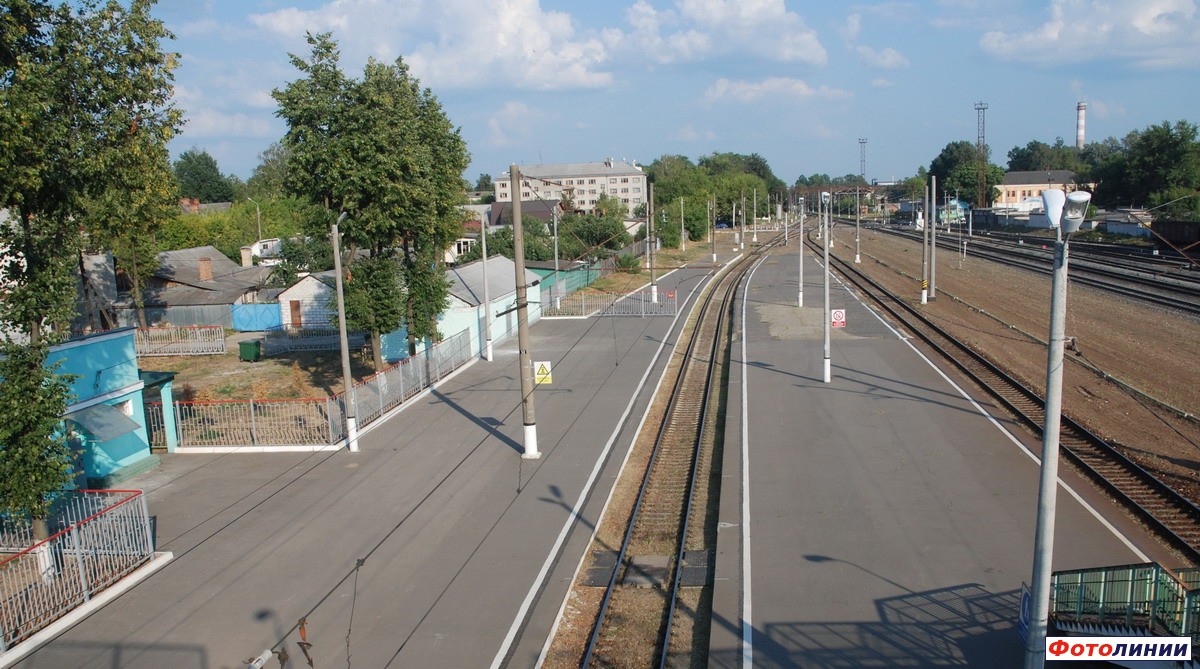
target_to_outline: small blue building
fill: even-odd
[[[57,373],[75,375],[70,387],[72,397],[64,418],[68,428],[72,431],[81,449],[81,466],[88,488],[109,488],[130,477],[156,467],[160,459],[151,452],[148,439],[143,394],[146,384],[139,373],[135,349],[134,328],[130,327],[80,337],[53,347],[47,358],[48,366],[60,362]],[[153,381],[166,406],[170,406],[171,380],[159,374]]]

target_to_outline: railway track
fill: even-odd
[[[1107,492],[1172,547],[1193,563],[1200,566],[1200,508],[1067,416],[1063,416],[1060,434],[1061,454],[1084,474]],[[1044,401],[1042,397],[1013,378],[982,355],[955,338],[928,319],[906,301],[887,290],[846,261],[831,257],[831,264],[862,293],[891,315],[906,328],[966,374],[1036,433],[1041,433],[1044,416]]]
[[[653,435],[649,456],[630,511],[613,511],[613,522],[625,523],[619,546],[605,544],[603,525],[589,549],[589,557],[573,588],[572,601],[595,601],[596,609],[589,621],[590,631],[578,650],[556,637],[544,666],[623,667],[688,667],[707,654],[711,588],[711,567],[716,538],[716,514],[710,511],[719,495],[719,472],[713,469],[719,458],[718,422],[723,373],[729,348],[732,308],[743,277],[760,257],[751,253],[717,277],[707,290],[681,341],[688,342],[677,353],[669,397],[642,433]]]
[[[1193,275],[1177,272],[1172,275],[1162,271],[1118,265],[1099,257],[1089,257],[1072,252],[1070,280],[1072,284],[1084,285],[1132,299],[1194,315],[1200,315],[1200,285]],[[1052,252],[1039,250],[1029,246],[997,245],[977,237],[972,240],[969,255],[1046,275],[1052,273]],[[958,240],[938,238],[938,248],[957,252]],[[920,241],[920,236],[910,232],[877,228],[880,231]]]

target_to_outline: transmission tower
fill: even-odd
[[[977,178],[976,207],[981,208],[988,206],[985,198],[986,188],[987,149],[985,137],[985,113],[988,108],[987,103],[981,101],[974,104],[978,116],[977,127]]]
[[[859,138],[858,142],[860,146],[860,176],[865,182],[866,162],[866,148],[867,138]]]

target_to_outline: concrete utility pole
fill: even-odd
[[[756,244],[758,243],[757,229],[758,227],[757,220],[757,190],[753,189],[753,215],[752,219],[753,221],[752,225],[753,233],[752,242]]]
[[[714,200],[709,200],[707,203],[710,232],[710,241],[712,256],[712,262],[715,264],[717,260],[715,226],[715,220],[713,208],[714,204]]]
[[[829,249],[830,245],[828,241],[823,242],[824,266],[823,276],[824,286],[824,350],[823,379],[825,383],[831,382],[831,327],[830,282]],[[824,223],[825,227],[830,228],[830,193],[826,191],[821,193],[821,198],[825,211]]]
[[[855,265],[860,263],[860,208],[859,195],[859,187],[856,183],[856,213],[855,256]]]
[[[654,225],[654,206],[653,183],[649,184],[649,205],[647,221],[647,255],[650,273],[651,283],[651,293],[650,297],[651,303],[657,303],[657,287],[655,267],[656,259],[656,243]]]
[[[521,215],[521,184],[519,168],[514,163],[510,169],[513,191],[513,208],[514,260],[516,287],[516,304],[518,319],[519,371],[522,400],[524,433],[522,459],[537,459],[541,456],[538,450],[535,411],[533,396],[534,387],[532,362],[529,352],[529,332],[527,290],[525,275],[524,242]]]
[[[558,231],[559,215],[558,206],[554,205],[552,212],[553,234],[553,246],[555,279],[554,283],[555,307],[558,308],[560,299],[559,284],[560,277],[559,254],[559,242]]]
[[[491,324],[492,319],[487,266],[488,262],[487,241],[487,230],[489,214],[484,214],[481,223],[482,266],[484,305],[484,334],[485,338],[484,359],[490,363],[493,359]]]
[[[928,300],[928,264],[929,260],[928,251],[928,241],[929,239],[928,224],[927,220],[922,224],[922,258],[921,281],[920,304],[926,304]],[[929,190],[927,185],[924,191],[923,215],[926,219],[928,218],[929,208],[928,204],[929,198]]]
[[[937,181],[936,176],[931,175],[931,189],[930,201],[932,206],[930,241],[930,266],[929,275],[930,277],[928,299],[932,301],[936,299],[936,244],[938,212],[936,197]]]
[[[339,225],[348,217],[348,212],[342,212],[332,227],[330,234],[335,266],[335,284],[338,306],[340,351],[344,385],[343,402],[347,443],[350,452],[359,452],[353,381],[351,373],[345,311]]]
[[[681,196],[680,201],[681,227],[680,225],[681,235],[681,252],[686,252],[686,237],[687,239],[684,217],[684,198]]]
[[[741,227],[741,233],[739,250],[744,250],[745,235],[746,229],[746,211],[744,193],[743,191],[741,195],[740,211],[742,212]]]
[[[805,199],[800,196],[799,201],[798,245],[798,258],[799,269],[798,292],[798,307],[804,307],[804,243],[805,239],[804,232],[804,219],[805,211],[804,209]]]

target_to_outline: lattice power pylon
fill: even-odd
[[[987,149],[985,135],[985,113],[988,108],[987,103],[981,101],[974,104],[978,116],[977,127],[977,180],[976,207],[981,208],[986,207],[988,203],[985,198],[986,190],[986,183]]]
[[[865,182],[866,164],[866,148],[867,138],[859,138],[858,142],[860,146],[860,176]]]

